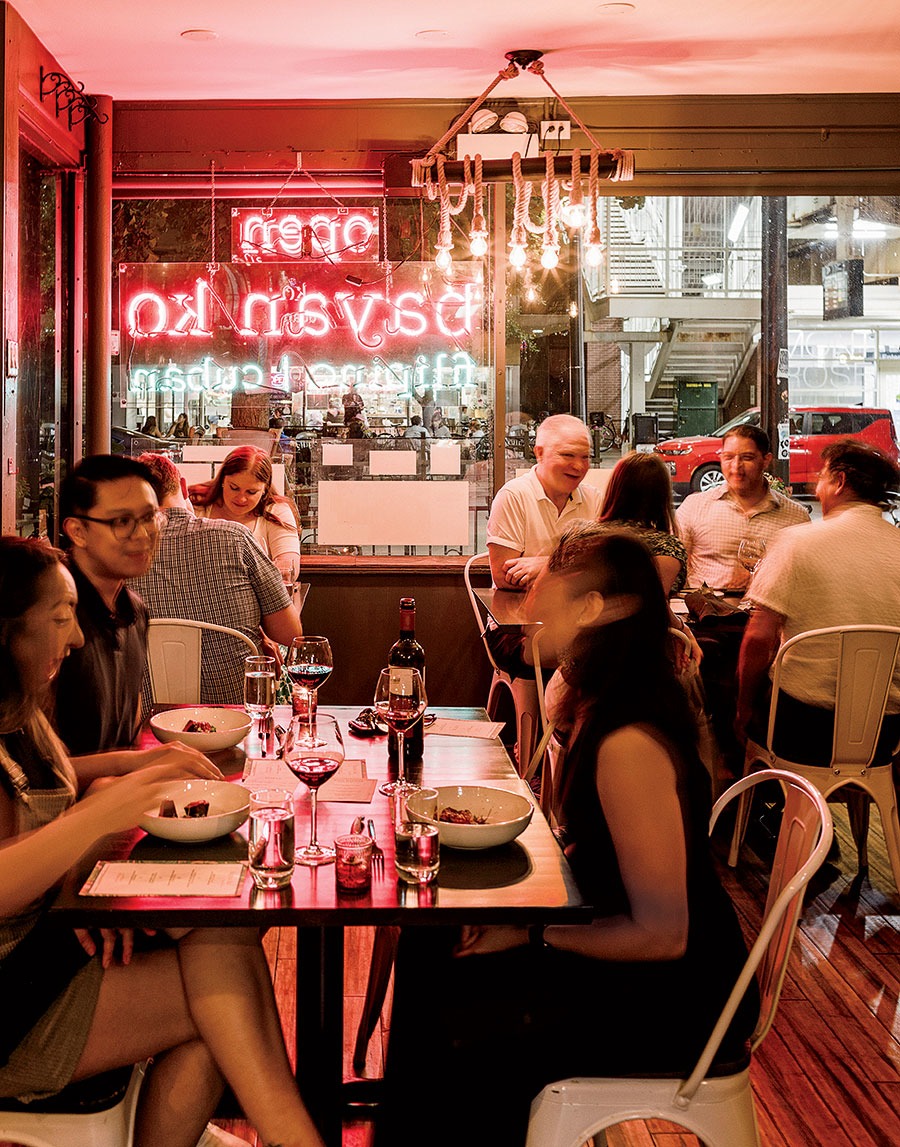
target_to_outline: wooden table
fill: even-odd
[[[190,850],[148,837],[140,829],[104,839],[70,872],[52,908],[53,915],[77,927],[290,926],[297,928],[297,1074],[303,1093],[328,1143],[340,1145],[343,1030],[343,930],[345,926],[390,924],[419,925],[473,922],[520,924],[585,920],[591,916],[573,881],[567,863],[538,807],[528,828],[515,842],[498,849],[468,853],[443,849],[438,885],[420,890],[397,881],[393,863],[393,840],[388,799],[376,792],[370,805],[319,801],[318,838],[326,842],[347,831],[355,815],[371,816],[386,854],[384,872],[374,875],[371,894],[346,896],[336,891],[333,864],[319,869],[297,866],[290,888],[275,892],[255,890],[248,875],[240,895],[230,900],[195,898],[79,898],[78,891],[97,859],[233,859],[246,857],[246,831]],[[498,740],[427,734],[423,766],[410,769],[411,776],[427,785],[483,782],[530,795]],[[385,736],[361,739],[348,733],[347,722],[358,710],[322,704],[321,710],[338,716],[348,758],[364,759],[368,774],[381,780],[389,774]],[[246,755],[241,747],[212,756],[228,777],[240,776]],[[301,784],[298,791],[298,842],[308,833],[308,793]],[[438,715],[483,720],[483,709],[441,709]],[[289,723],[290,709],[276,709],[276,722]],[[148,731],[145,743],[156,743]]]

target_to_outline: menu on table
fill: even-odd
[[[246,862],[190,861],[102,861],[97,863],[80,891],[81,896],[167,896],[233,897],[240,894],[247,868]]]
[[[318,801],[362,803],[372,803],[377,781],[368,777],[364,760],[348,758],[344,760],[337,772],[319,788],[317,796]],[[293,791],[299,781],[281,759],[265,758],[251,758],[246,761],[241,783],[249,789],[268,787],[279,787]]]
[[[426,734],[467,737],[474,737],[482,739],[492,739],[498,737],[504,726],[503,722],[488,721],[475,719],[471,720],[439,717],[426,728]]]

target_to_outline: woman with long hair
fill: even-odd
[[[636,530],[653,555],[666,596],[679,592],[685,584],[687,565],[686,550],[678,535],[670,476],[663,461],[655,454],[634,452],[625,455],[614,468],[607,487],[599,520],[610,526]]]
[[[633,534],[608,530],[596,523],[577,523],[563,535],[531,594],[531,607],[562,654],[563,687],[554,717],[569,732],[560,815],[562,841],[583,898],[595,908],[592,923],[534,928],[466,926],[459,933],[407,928],[401,937],[386,1080],[392,1100],[384,1143],[398,1126],[416,1125],[418,1091],[408,1085],[423,1049],[412,1033],[422,1031],[422,970],[441,991],[429,1000],[426,1025],[430,1077],[440,1088],[426,1090],[432,1144],[516,1144],[524,1141],[530,1101],[547,1082],[572,1076],[689,1071],[710,1033],[747,955],[736,916],[713,868],[706,834],[710,806],[709,779],[696,754],[694,725],[668,653],[666,600],[650,552]],[[750,992],[721,1048],[722,1060],[739,1059],[758,1015],[758,1002]],[[489,1079],[491,1101],[472,1112]]]
[[[166,436],[185,439],[189,437],[190,428],[186,412],[181,412],[169,427]]]
[[[164,437],[158,423],[156,416],[151,416],[147,417],[140,429],[140,433],[146,436],[150,436],[159,438]]]
[[[190,486],[189,495],[198,515],[238,522],[250,529],[257,543],[279,568],[286,582],[293,583],[300,571],[300,544],[297,518],[291,500],[274,491],[272,464],[268,455],[256,447],[244,444],[231,451],[221,465],[213,481]]]
[[[0,1038],[0,1095],[26,1100],[55,1094],[71,1082],[151,1058],[154,1063],[141,1091],[134,1139],[135,1147],[212,1147],[243,1142],[208,1125],[227,1081],[266,1143],[322,1147],[300,1098],[286,1056],[266,961],[256,930],[206,929],[174,934],[149,947],[104,932],[100,953],[92,937],[55,924],[46,911],[56,883],[103,836],[133,828],[146,811],[157,806],[171,780],[193,776],[215,778],[222,774],[200,754],[168,745],[155,763],[95,785],[77,800],[78,778],[45,714],[50,687],[64,658],[83,641],[76,617],[76,587],[58,552],[40,541],[5,537],[0,538],[0,959],[3,967]]]

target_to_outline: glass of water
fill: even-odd
[[[294,869],[295,835],[295,818],[292,793],[284,789],[268,788],[251,792],[250,799],[248,856],[251,876],[258,889],[275,889],[285,887],[290,884]]]
[[[276,665],[274,657],[266,656],[250,656],[245,659],[244,686],[244,707],[250,717],[262,728],[262,723],[271,716],[274,708],[276,689]]]
[[[430,884],[436,879],[439,867],[439,830],[435,825],[405,821],[398,821],[394,827],[395,847],[395,863],[398,875],[403,881],[413,884]]]

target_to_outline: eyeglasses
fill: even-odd
[[[161,510],[154,510],[138,517],[131,515],[124,515],[106,519],[82,515],[71,515],[77,519],[105,525],[110,528],[115,538],[120,541],[131,540],[139,526],[147,533],[152,534],[158,532],[161,528],[165,517]]]

